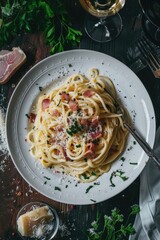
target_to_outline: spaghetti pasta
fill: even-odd
[[[113,83],[108,77],[99,75],[99,71],[96,69],[91,69],[88,79],[85,75],[77,74],[73,75],[67,78],[65,84],[57,87],[47,94],[39,97],[38,100],[35,112],[30,114],[30,129],[27,136],[27,140],[31,146],[30,151],[33,156],[40,161],[44,167],[53,167],[56,169],[61,169],[66,173],[76,177],[81,182],[92,182],[104,173],[109,171],[112,164],[124,150],[128,133],[123,124],[121,114],[116,113],[116,105],[113,98],[106,90],[107,86],[112,93],[116,98],[116,91]]]

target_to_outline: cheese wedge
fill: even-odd
[[[39,207],[34,209],[31,211],[27,212],[19,217],[17,221],[18,229],[18,230],[22,236],[28,236],[32,237],[35,233],[35,229],[36,229],[43,234],[43,230],[45,226],[45,224],[51,223],[51,222],[53,219],[54,218],[52,213],[49,209],[48,206],[42,206],[44,207]]]

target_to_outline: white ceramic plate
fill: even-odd
[[[20,173],[27,182],[38,191],[49,198],[61,202],[71,204],[91,204],[103,201],[112,197],[119,193],[131,184],[141,172],[147,162],[148,158],[139,145],[134,140],[132,136],[129,136],[126,150],[122,156],[113,164],[111,170],[107,173],[102,175],[99,179],[92,183],[78,183],[73,177],[62,175],[59,173],[55,173],[50,169],[44,169],[38,161],[33,159],[29,152],[29,146],[25,139],[27,134],[28,119],[26,116],[30,111],[32,105],[35,99],[40,93],[41,88],[45,88],[51,85],[55,86],[58,84],[62,84],[66,77],[79,72],[83,74],[88,75],[90,68],[98,68],[101,75],[107,75],[113,80],[120,98],[130,113],[136,127],[141,133],[148,143],[153,146],[155,135],[155,116],[152,104],[149,95],[139,79],[129,68],[119,61],[112,57],[98,52],[86,50],[73,50],[54,55],[45,59],[32,68],[22,79],[15,90],[8,107],[6,122],[6,130],[9,150],[14,163]]]

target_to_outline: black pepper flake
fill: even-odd
[[[42,91],[44,89],[40,86],[39,85],[39,90]]]
[[[96,203],[96,200],[90,199],[91,202],[92,200],[92,202]]]
[[[69,64],[69,67],[72,67],[72,64]]]
[[[126,150],[130,151],[133,147],[131,146]]]
[[[95,182],[94,185],[100,185],[100,182]]]

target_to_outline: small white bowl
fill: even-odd
[[[22,215],[37,208],[47,206],[53,215],[53,219],[50,224],[53,224],[53,228],[52,228],[45,233],[45,236],[37,237],[35,239],[35,236],[31,237],[26,236],[22,236],[20,232],[18,230],[18,224],[17,224],[16,223],[17,228],[18,233],[22,239],[27,240],[36,240],[34,239],[41,240],[50,240],[54,238],[58,230],[59,226],[59,218],[57,213],[55,209],[49,205],[43,202],[30,202],[22,207],[18,213],[17,216],[16,222],[17,223],[18,218]]]

